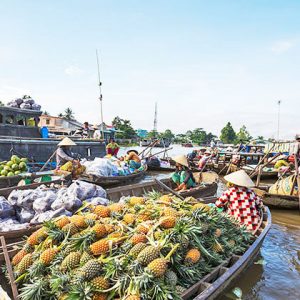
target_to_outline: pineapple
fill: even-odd
[[[98,223],[100,224],[95,224],[91,229],[91,231],[95,233],[97,239],[105,237],[107,235],[107,231],[105,226],[106,225]]]
[[[13,257],[12,261],[12,265],[14,266],[18,265],[21,261],[26,255],[28,253],[23,249],[22,249]]]
[[[172,203],[172,201],[173,201],[171,196],[169,195],[164,195],[160,197],[159,200],[159,201],[167,203]]]
[[[69,235],[71,236],[79,232],[79,228],[73,223],[70,223],[66,225],[62,228],[62,232],[67,233],[71,234]]]
[[[145,203],[145,199],[142,197],[131,197],[129,201],[129,205],[131,206],[138,205],[143,205]]]
[[[219,238],[222,234],[222,230],[218,228],[217,228],[214,235],[215,235],[216,238]]]
[[[174,208],[170,207],[165,207],[167,208],[164,208],[163,212],[163,216],[170,217],[178,218],[176,217],[178,217],[178,213]]]
[[[232,239],[228,241],[228,243],[229,247],[233,248],[235,245],[236,244],[234,240]]]
[[[92,300],[107,300],[108,298],[107,294],[105,293],[96,293],[95,295],[94,293]]]
[[[41,228],[30,235],[27,240],[27,244],[31,246],[34,246],[38,244],[44,240],[47,236],[47,233],[46,228],[43,227]]]
[[[148,264],[147,268],[154,277],[160,277],[164,275],[167,269],[167,267],[168,261],[164,258],[156,258]]]
[[[93,256],[87,252],[85,251],[84,251],[81,256],[80,261],[80,265],[84,265],[85,264],[90,260],[94,259],[94,256]]]
[[[224,251],[222,245],[217,241],[216,240],[212,247],[213,251],[217,253],[220,253]]]
[[[140,296],[136,295],[129,295],[127,296],[126,296],[125,300],[140,300],[141,299]]]
[[[151,224],[147,224],[146,222],[142,223],[141,223],[136,226],[136,232],[139,233],[147,234],[151,228],[152,227]]]
[[[90,280],[94,278],[100,274],[102,270],[102,264],[96,259],[94,259],[89,261],[79,270],[80,276],[83,279]]]
[[[183,287],[178,285],[175,287],[176,293],[180,295],[184,293],[186,289]]]
[[[70,223],[70,221],[68,217],[67,216],[63,216],[63,217],[57,220],[57,222],[56,220],[54,224],[60,229],[61,229],[66,225]]]
[[[135,215],[131,213],[128,213],[124,215],[123,220],[126,224],[130,225],[134,224],[136,217]]]
[[[62,262],[60,267],[62,271],[71,270],[72,270],[78,266],[80,262],[81,257],[81,253],[77,251],[76,252],[72,252],[66,256]]]
[[[167,270],[165,274],[165,282],[169,285],[173,287],[175,287],[178,281],[178,278],[175,272],[171,270]]]
[[[195,248],[191,249],[187,252],[187,253],[185,257],[185,264],[187,265],[191,265],[195,264],[200,260],[201,256],[201,254],[199,250]]]
[[[114,225],[110,224],[104,224],[107,232],[109,234],[114,232],[116,228],[115,227]]]
[[[79,228],[86,228],[87,226],[86,222],[85,221],[85,217],[81,215],[74,215],[70,217],[70,222],[74,224]]]
[[[160,252],[158,248],[153,246],[148,246],[145,248],[138,254],[137,259],[137,260],[140,264],[145,266],[149,264],[150,262],[159,257]]]
[[[137,258],[138,254],[144,249],[148,246],[144,243],[139,243],[137,244],[131,248],[130,253],[129,251],[129,255],[134,256],[132,257]]]
[[[165,229],[167,229],[175,227],[176,223],[176,219],[177,218],[169,216],[171,217],[162,217],[159,221],[161,227]]]
[[[139,243],[145,243],[147,242],[147,238],[146,235],[142,234],[134,234],[131,239],[130,241],[133,245],[137,245]]]
[[[17,267],[17,271],[18,275],[20,275],[26,272],[26,271],[33,263],[32,254],[30,253],[28,254],[26,254],[20,262]]]
[[[97,205],[94,209],[93,213],[95,213],[97,215],[102,218],[106,218],[109,217],[111,212],[109,207],[102,205]]]
[[[98,276],[94,278],[91,281],[91,285],[94,289],[101,290],[105,290],[109,289],[110,285],[108,281],[108,280],[101,276]]]
[[[204,211],[205,212],[209,212],[211,208],[210,207],[209,205],[202,203],[198,202],[200,203],[198,203],[194,205],[193,204],[192,210],[195,211],[199,209]]]
[[[39,262],[45,266],[49,266],[54,258],[58,252],[58,249],[56,248],[50,248],[45,250],[44,250],[40,256],[39,261]]]
[[[108,207],[112,213],[121,213],[123,211],[124,207],[124,205],[120,203],[113,203],[108,206]]]
[[[104,254],[108,252],[110,248],[110,244],[109,240],[105,239],[102,239],[90,245],[90,251],[91,251],[93,255],[99,255]]]

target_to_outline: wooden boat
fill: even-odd
[[[196,300],[200,300],[215,299],[222,294],[231,283],[254,261],[265,238],[271,226],[271,215],[269,210],[266,206],[263,212],[263,216],[260,228],[256,231],[255,236],[256,238],[254,242],[243,255],[234,255],[232,256],[215,268],[208,274],[198,282],[185,291],[181,296],[183,300],[193,299]],[[11,258],[17,253],[22,246],[23,242],[16,243],[7,245],[8,255]],[[4,255],[1,247],[0,252],[0,262],[4,262]],[[209,200],[202,200],[203,203],[207,203],[212,202]],[[133,188],[131,191],[135,191]]]
[[[193,144],[191,143],[182,143],[182,147],[186,147],[191,148],[193,147]]]
[[[166,193],[158,184],[155,180],[146,182],[108,189],[107,190],[107,194],[108,198],[112,201],[118,201],[123,196],[140,196],[148,192],[153,191],[160,191]],[[194,173],[197,182],[201,182],[195,187],[185,191],[179,193],[184,197],[189,197],[191,196],[195,198],[211,196],[215,195],[218,187],[217,183],[219,178],[217,174],[213,172],[203,172],[199,178],[196,177],[198,173]],[[173,189],[175,188],[175,185],[170,178],[166,178],[161,180],[164,184]]]
[[[156,166],[149,164],[147,164],[148,170],[149,171],[166,172],[174,172],[175,170],[175,162],[171,159],[160,159],[161,162],[166,163],[166,166],[165,166],[162,164],[159,165],[161,166]]]
[[[262,198],[264,204],[272,208],[283,209],[299,209],[299,198],[298,196],[290,195],[282,195],[272,194],[268,193],[268,187],[262,187],[258,188],[255,188],[254,190],[258,196]]]
[[[121,185],[126,185],[140,180],[145,176],[147,169],[147,165],[144,165],[144,170],[130,175],[124,176],[102,176],[90,175],[84,174],[79,177],[79,181],[80,180],[88,182],[105,187],[109,187]]]

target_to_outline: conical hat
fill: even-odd
[[[182,155],[181,155],[171,158],[176,162],[182,165],[187,167],[189,166],[188,163],[186,156]]]
[[[235,172],[234,172],[224,177],[225,180],[235,185],[245,187],[254,187],[255,185],[254,183],[249,176],[244,170],[240,170]]]
[[[59,146],[76,146],[76,143],[71,140],[71,139],[67,137],[63,139],[58,145]]]

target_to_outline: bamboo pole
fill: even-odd
[[[258,172],[256,183],[256,187],[259,187],[260,183],[261,176],[262,172],[262,168],[260,165]]]
[[[172,147],[165,149],[156,153],[150,155],[150,156],[144,158],[150,158],[154,156],[169,150],[173,149],[173,147]]]
[[[280,155],[281,155],[281,153],[277,153],[273,158],[272,156],[272,159],[264,164],[262,165],[262,169],[274,160]],[[256,177],[254,176],[257,175],[258,172],[257,171],[253,173],[250,175],[250,178]]]
[[[44,170],[44,169],[51,160],[55,155],[57,151],[58,150],[55,150],[48,160],[47,160],[40,170],[39,169],[40,172]]]
[[[300,210],[300,184],[299,169],[297,154],[295,154],[295,170],[297,183],[298,189],[299,205],[299,212]]]
[[[263,157],[256,166],[254,170],[251,172],[250,176],[254,173],[263,162],[265,159],[273,149],[275,145],[274,143],[271,148],[269,150]]]
[[[156,179],[154,179],[156,183],[166,190],[182,200],[184,200],[184,197],[182,196],[178,193],[177,192],[170,188],[159,180],[155,178]]]
[[[7,270],[13,295],[13,299],[15,300],[19,299],[18,291],[17,288],[14,277],[12,267],[8,253],[6,243],[4,236],[1,236],[0,239],[1,239],[1,243],[4,256]]]
[[[157,140],[156,140],[152,142],[144,149],[138,154],[139,156],[143,154],[150,146],[151,148],[153,144],[157,143]]]

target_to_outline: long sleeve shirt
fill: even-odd
[[[215,203],[217,207],[227,207],[227,213],[239,221],[241,225],[245,225],[249,231],[256,230],[260,220],[259,208],[263,207],[262,200],[251,190],[247,188],[234,186],[225,191],[221,197]]]
[[[56,157],[57,167],[64,165],[65,163],[69,161],[73,161],[75,159],[71,156],[73,155],[71,151],[67,149],[62,149],[64,148],[59,147],[56,152]]]

